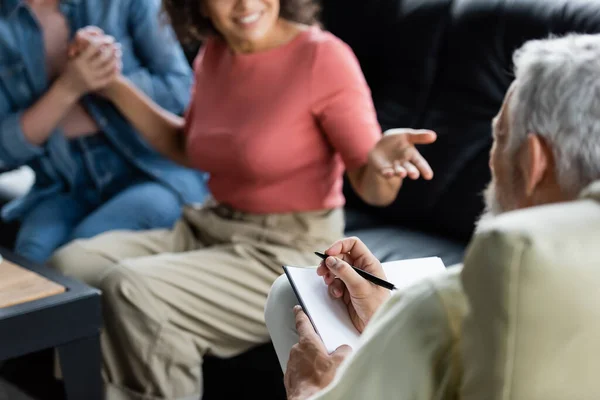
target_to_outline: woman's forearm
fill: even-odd
[[[437,137],[434,131],[428,130],[417,130],[405,128],[387,130],[383,136],[369,153],[366,164],[352,171],[348,171],[348,175],[353,187],[363,200],[369,204],[377,206],[386,206],[391,204],[397,196],[405,178],[415,180],[420,178],[431,180],[434,174],[428,162],[414,146],[434,143]]]
[[[348,177],[356,193],[369,205],[382,207],[390,205],[396,198],[404,180],[400,176],[384,177],[378,169],[371,163],[368,163],[357,170],[352,171],[348,171]]]
[[[184,119],[160,107],[153,101],[124,77],[121,77],[101,94],[110,100],[157,152],[181,165],[189,166],[185,150]]]

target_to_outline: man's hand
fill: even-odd
[[[111,84],[115,82],[121,71],[122,65],[120,44],[115,41],[114,37],[107,35],[98,27],[90,26],[79,30],[70,45],[68,51],[69,61],[63,73],[59,79],[62,84],[77,96],[92,92],[100,94]]]
[[[316,333],[310,321],[299,305],[294,310],[296,318],[296,326],[299,336],[299,341],[291,350],[284,379],[288,400],[298,400],[305,399],[323,389],[331,383],[340,364],[352,351],[349,346],[341,346],[329,355],[320,338]]]
[[[324,252],[329,257],[320,264],[317,270],[318,275],[322,276],[325,283],[329,288],[329,292],[333,297],[341,299],[346,305],[350,317],[357,330],[362,333],[371,318],[379,308],[390,296],[389,290],[373,284],[362,277],[352,269],[350,264],[380,278],[387,279],[380,262],[360,239],[351,237],[337,242]]]
[[[99,38],[105,35],[104,31],[100,28],[95,26],[86,26],[86,27],[79,29],[76,33],[68,48],[68,55],[69,59],[76,58],[81,52],[85,50],[90,42],[95,38]]]
[[[427,130],[399,129],[391,129],[386,131],[373,150],[369,153],[369,163],[374,166],[377,171],[386,178],[394,178],[392,177],[409,178],[415,180],[421,177],[428,180],[433,179],[433,172],[427,161],[424,159],[415,147],[415,145],[424,144],[432,144],[436,139],[436,135],[433,131]]]

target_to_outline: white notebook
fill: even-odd
[[[331,297],[323,280],[316,272],[315,268],[283,266],[285,272],[291,284],[300,303],[329,352],[332,352],[341,345],[345,344],[349,345],[354,349],[358,348],[359,333],[353,325],[350,319],[345,305],[341,300]],[[425,278],[443,272],[445,267],[441,259],[436,257],[414,259],[382,263],[388,281],[392,283],[400,290],[412,285]]]

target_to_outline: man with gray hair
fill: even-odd
[[[600,35],[570,35],[565,37],[530,41],[514,53],[515,79],[493,124],[494,142],[490,157],[492,181],[485,192],[487,210],[470,245],[464,266],[451,267],[446,272],[391,297],[387,291],[364,280],[350,268],[350,264],[385,279],[385,275],[379,262],[358,238],[349,238],[335,243],[325,252],[330,256],[316,269],[328,287],[331,295],[345,302],[354,325],[362,333],[361,345],[356,352],[344,345],[329,355],[300,307],[285,277],[279,278],[273,286],[265,311],[265,318],[285,374],[288,399],[447,399],[465,395],[465,388],[477,373],[466,364],[465,353],[479,333],[465,340],[468,323],[475,305],[469,291],[485,292],[482,281],[472,278],[495,264],[507,266],[514,262],[514,251],[498,243],[497,237],[503,235],[507,226],[521,225],[519,234],[527,239],[531,233],[543,242],[550,236],[559,243],[572,243],[570,249],[588,255],[599,262],[598,251],[585,248],[577,234],[582,224],[593,225],[587,232],[600,233],[600,77]],[[579,215],[574,232],[553,232],[547,219],[562,218],[574,210],[569,205],[587,201],[584,210],[572,213]],[[478,356],[489,364],[493,355],[487,348]],[[541,252],[553,259],[552,246],[542,246]],[[494,376],[481,387],[492,387],[498,379]],[[489,293],[479,297],[492,303]],[[519,238],[512,237],[510,243],[521,243]],[[483,328],[493,330],[495,325],[490,323]]]

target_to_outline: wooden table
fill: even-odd
[[[0,261],[0,308],[3,308],[40,299],[65,292],[66,288],[30,270],[26,269],[7,260],[4,259]]]
[[[99,339],[101,323],[101,313],[100,292],[79,282],[61,275],[50,268],[30,262],[4,249],[0,248],[3,259],[0,263],[0,361],[9,359],[50,348],[57,348],[59,356],[66,394],[69,400],[103,400],[103,388],[101,376],[101,357]]]

